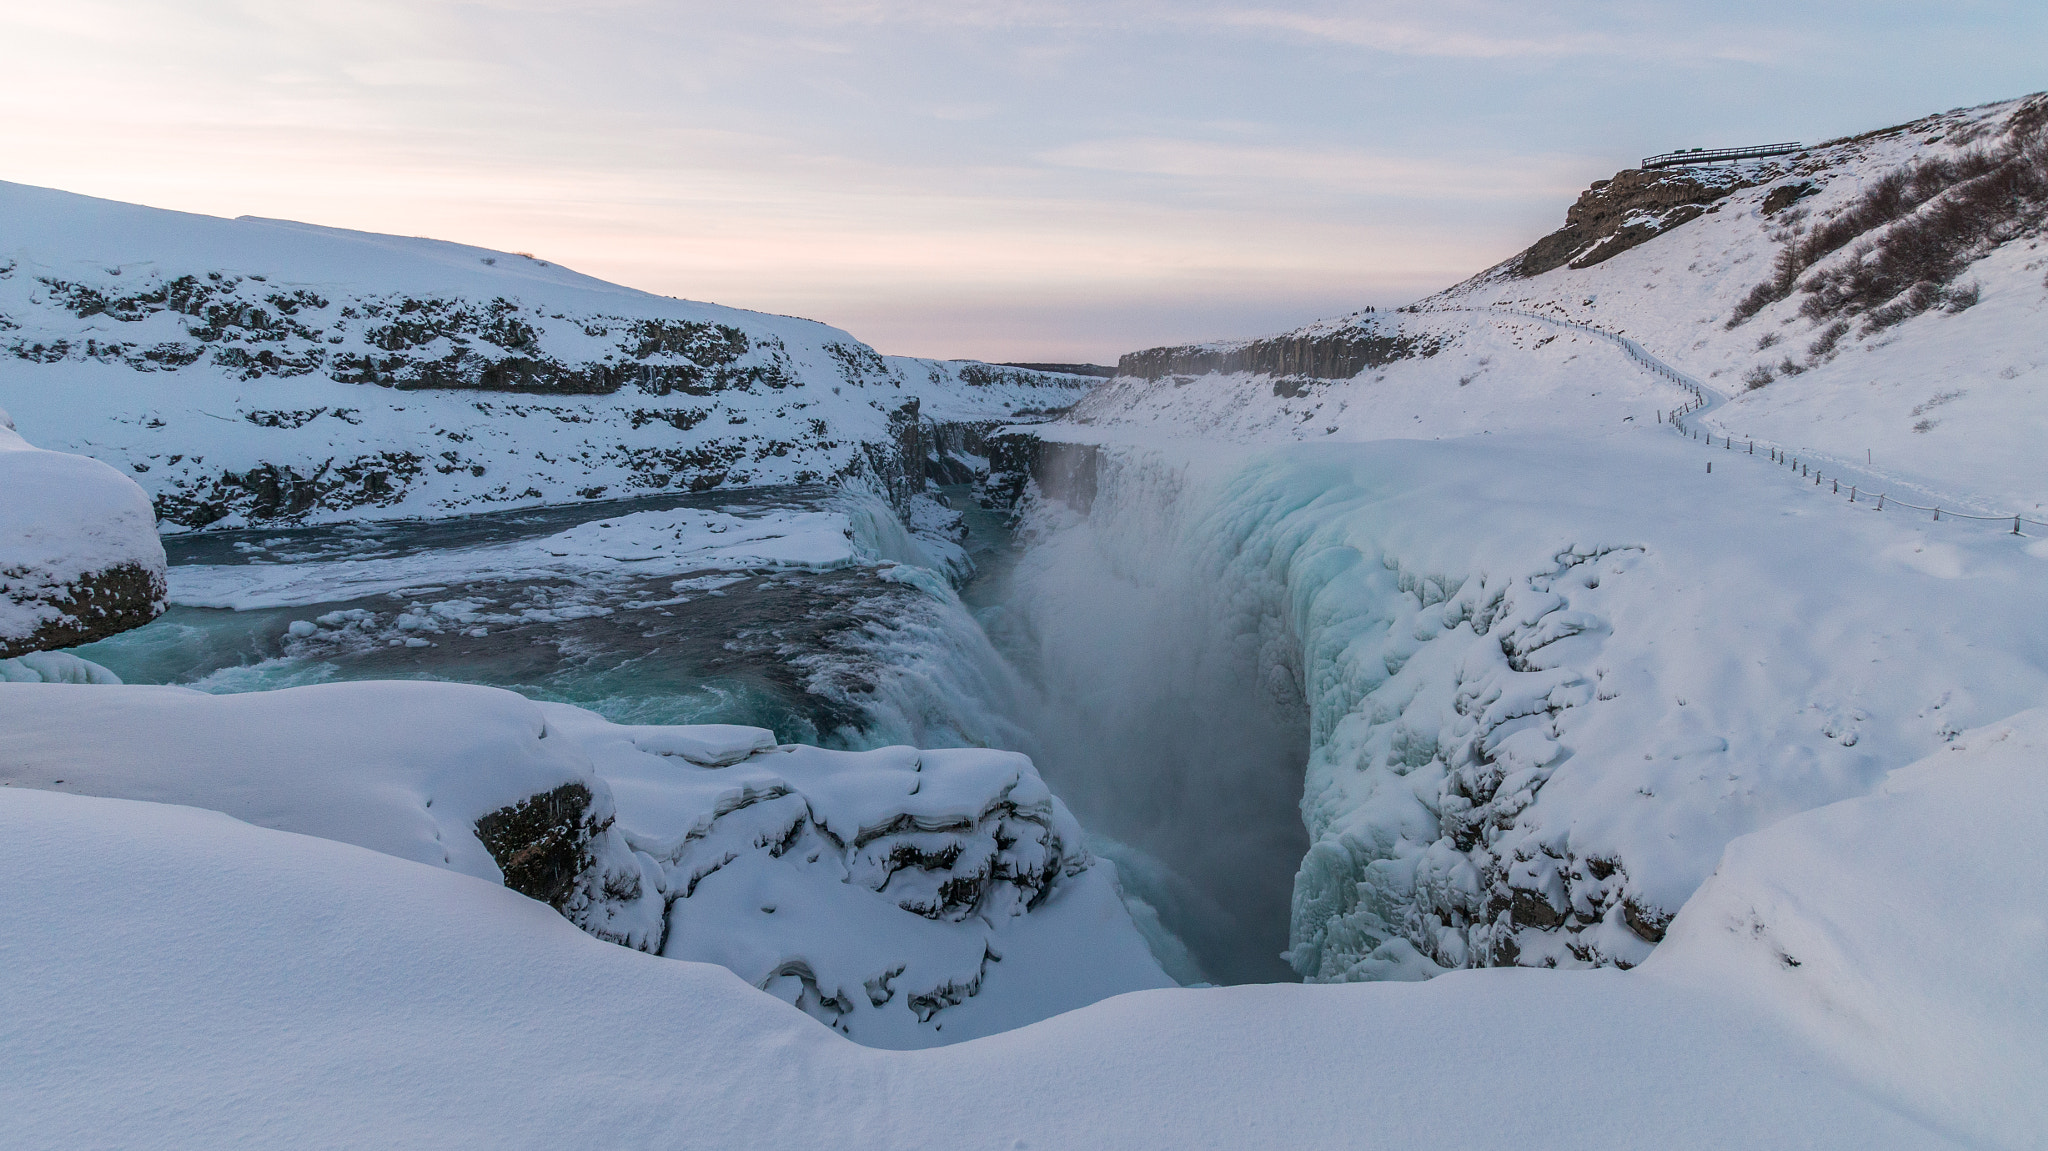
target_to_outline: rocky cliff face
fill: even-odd
[[[1728,195],[1779,174],[1775,167],[1750,166],[1689,169],[1625,170],[1608,179],[1597,181],[1567,210],[1565,226],[1533,244],[1513,266],[1516,275],[1533,276],[1564,266],[1583,268],[1598,264],[1706,213]]]
[[[1126,354],[1120,361],[1116,376],[1156,381],[1170,377],[1236,373],[1326,380],[1349,379],[1365,370],[1403,359],[1433,354],[1437,345],[1426,337],[1403,333],[1396,325],[1367,321],[1352,325],[1321,328],[1243,342],[1164,347]]]

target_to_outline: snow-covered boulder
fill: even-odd
[[[1169,985],[1119,901],[1113,869],[1087,854],[1076,824],[1022,755],[984,750],[836,752],[777,744],[767,730],[728,726],[620,726],[569,705],[537,704],[504,690],[448,683],[369,681],[220,696],[179,688],[0,683],[0,785],[206,807],[258,825],[326,838],[500,883],[547,903],[591,935],[646,952],[719,963],[855,1038],[882,1047],[916,1047],[1005,1030],[1124,991]]]
[[[536,706],[512,692],[460,684],[363,682],[218,696],[178,687],[0,683],[0,783],[204,807],[256,824],[336,840],[506,884],[552,905],[593,934],[644,950],[659,945],[661,899],[613,824],[611,796],[576,743],[553,735]]]
[[[78,455],[34,448],[19,435],[7,414],[0,410],[0,659],[90,642],[151,621],[165,609],[165,555],[157,535],[148,498],[135,483],[104,463]]]
[[[903,1048],[997,1031],[1127,990],[1168,985],[1117,898],[1113,868],[1087,853],[1077,824],[1020,754],[974,749],[919,750],[900,746],[853,754],[785,744],[756,729],[618,726],[571,706],[542,704],[551,725],[586,746],[616,799],[627,840],[659,869],[670,909],[662,955],[721,964],[867,1044]]]
[[[34,424],[46,445],[92,455],[136,476],[172,529],[387,518],[732,486],[865,480],[899,501],[924,487],[930,409],[945,419],[1001,419],[1021,410],[1065,407],[1090,377],[923,360],[886,360],[850,334],[817,322],[663,297],[607,283],[526,255],[263,219],[219,220],[0,182],[0,363],[0,403]]]

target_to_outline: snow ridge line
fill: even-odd
[[[1682,421],[1682,417],[1723,405],[1729,397],[1665,363],[1633,339],[1593,326],[1525,310],[1501,307],[1479,308],[1439,306],[1418,311],[1460,311],[1497,315],[1504,314],[1535,320],[1591,334],[1616,344],[1639,366],[1693,393],[1694,401],[1673,411],[1669,424],[1681,434],[1691,431]],[[1938,522],[1945,511],[1950,518],[2001,523],[2012,521],[2011,534],[2020,535],[2023,523],[2048,528],[2048,521],[2029,519],[2020,514],[1975,515],[1934,506],[1921,506],[1893,497],[1887,491],[1878,493],[1875,510],[1884,510],[1888,504],[1931,513]],[[1816,486],[1826,482],[1833,483],[1831,494],[1840,494],[1840,476],[1828,477],[1779,448],[1767,448],[1775,463],[1801,469],[1801,478],[1812,477]],[[1850,503],[1858,503],[1861,485],[1851,483]],[[1705,437],[1705,446],[1712,447],[1712,432],[1694,432]],[[1732,450],[1734,438],[1724,433],[1725,449]],[[1755,440],[1749,438],[1747,454],[1754,455]],[[1869,492],[1860,493],[1866,500]]]

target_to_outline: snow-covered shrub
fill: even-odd
[[[1832,355],[1842,337],[1850,331],[1850,325],[1845,321],[1837,320],[1827,326],[1809,347],[1808,352],[1810,360],[1817,361]]]

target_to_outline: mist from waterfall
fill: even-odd
[[[1151,911],[1173,939],[1154,942],[1171,971],[1175,939],[1185,946],[1199,975],[1184,968],[1175,975],[1223,983],[1290,981],[1298,978],[1283,960],[1295,871],[1308,845],[1299,810],[1309,737],[1294,654],[1274,593],[1234,565],[1201,525],[1182,472],[1153,460],[1092,454],[1072,467],[1047,470],[1086,476],[1078,491],[1049,490],[1026,505],[1012,550],[967,591],[990,638],[1017,666],[1028,688],[1016,698],[1016,722],[1043,774],[1113,859],[1143,927]]]

